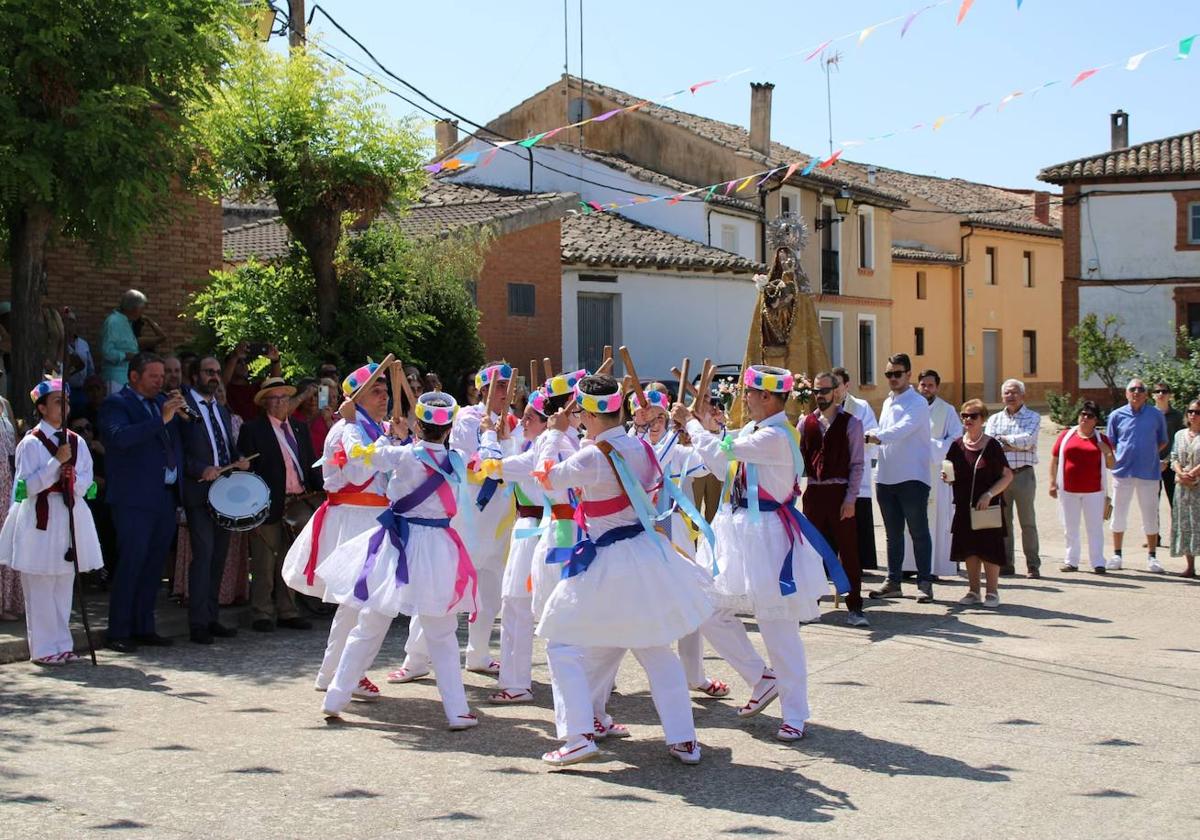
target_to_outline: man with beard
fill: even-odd
[[[182,503],[185,510],[192,553],[188,579],[190,637],[194,643],[211,644],[214,637],[233,637],[237,630],[219,624],[218,597],[231,533],[217,525],[207,505],[209,487],[221,474],[221,468],[233,463],[240,470],[250,466],[246,459],[232,460],[236,453],[230,413],[226,407],[219,404],[215,395],[221,383],[221,365],[215,357],[204,357],[197,362],[192,378],[192,384],[183,397],[198,419],[183,427],[184,479],[182,483]]]
[[[822,372],[813,379],[813,387],[818,411],[809,413],[800,424],[800,445],[808,481],[802,499],[803,512],[838,554],[850,582],[850,591],[846,598],[848,612],[847,625],[866,628],[870,624],[863,612],[856,515],[857,499],[865,468],[864,430],[861,421],[844,410],[835,400],[837,381],[832,373]]]

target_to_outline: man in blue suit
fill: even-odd
[[[107,454],[107,499],[117,535],[119,561],[111,589],[108,634],[109,646],[120,652],[132,652],[140,645],[166,646],[172,641],[157,634],[155,627],[155,603],[166,557],[176,529],[175,515],[183,462],[180,411],[186,400],[176,392],[169,397],[161,393],[164,377],[163,358],[151,353],[137,353],[129,362],[128,385],[104,400],[99,413],[100,430]]]

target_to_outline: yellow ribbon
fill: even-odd
[[[364,446],[359,443],[353,444],[349,451],[350,457],[360,460],[367,466],[370,467],[372,462],[372,456],[375,451],[375,442],[372,442],[369,446]]]

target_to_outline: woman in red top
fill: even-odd
[[[1097,431],[1099,408],[1095,402],[1085,401],[1081,408],[1076,426],[1062,432],[1053,446],[1049,470],[1049,494],[1059,501],[1060,518],[1066,541],[1066,557],[1060,571],[1072,572],[1078,569],[1082,546],[1079,525],[1081,513],[1087,534],[1090,561],[1094,574],[1104,574],[1106,570],[1103,552],[1103,525],[1107,485],[1107,470],[1115,466],[1115,456],[1111,443],[1105,435]]]

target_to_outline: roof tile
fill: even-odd
[[[1038,174],[1039,180],[1059,184],[1093,178],[1110,178],[1152,176],[1200,177],[1200,130],[1150,141],[1126,148],[1074,160],[1044,168]]]

